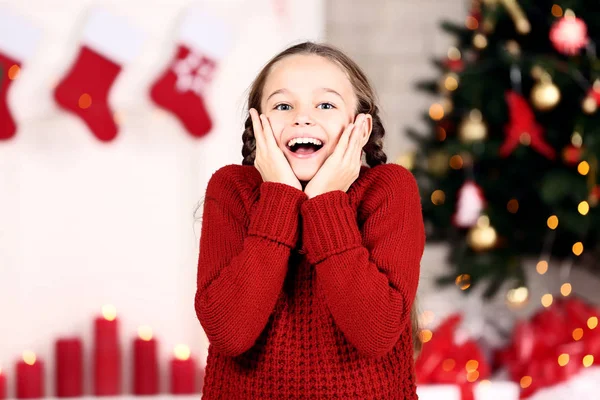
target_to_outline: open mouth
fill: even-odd
[[[309,155],[315,153],[320,150],[323,146],[322,142],[316,139],[292,139],[287,146],[290,151],[295,154],[300,155]]]

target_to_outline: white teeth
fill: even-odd
[[[296,144],[304,144],[311,143],[317,145],[322,145],[322,143],[320,140],[313,138],[293,138],[295,139],[291,139],[288,143],[289,148],[290,147]]]

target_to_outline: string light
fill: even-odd
[[[457,277],[455,281],[456,285],[463,291],[467,289],[471,286],[471,276],[468,274],[462,274],[458,276]]]
[[[577,256],[581,255],[583,251],[583,244],[580,242],[578,242],[574,244],[572,248],[573,253]]]
[[[532,383],[532,377],[530,376],[523,376],[520,380],[520,384],[521,388],[525,389],[529,387]]]
[[[547,225],[550,229],[554,230],[558,227],[559,221],[558,222],[558,217],[554,215],[553,215],[549,217],[547,221]]]
[[[540,275],[544,275],[548,270],[548,262],[544,260],[540,261],[539,261],[536,266],[536,270]]]
[[[441,104],[437,103],[435,103],[430,106],[429,110],[429,114],[430,118],[436,121],[437,121],[441,120],[444,116],[444,108]]]
[[[560,291],[563,296],[566,297],[570,295],[572,290],[572,287],[570,283],[564,283],[561,287]]]
[[[531,137],[529,133],[522,133],[519,138],[519,142],[524,146],[529,146],[531,142]]]
[[[451,371],[454,369],[455,365],[456,364],[454,359],[447,359],[443,361],[442,366],[443,370],[447,372]]]
[[[588,174],[590,169],[590,165],[589,164],[587,161],[582,161],[578,164],[578,168],[577,168],[579,173],[584,176]]]
[[[461,59],[461,53],[459,49],[455,47],[450,47],[448,50],[447,55],[448,59],[453,60],[451,61],[456,61]]]
[[[464,163],[462,157],[459,155],[455,155],[451,157],[449,164],[452,169],[457,170],[461,169],[462,168]]]
[[[426,326],[432,323],[435,318],[435,315],[432,311],[428,310],[427,310],[420,314],[420,323],[422,326]]]
[[[431,330],[427,329],[424,329],[419,332],[419,336],[421,340],[422,343],[426,343],[430,341],[432,339],[433,333]]]
[[[562,16],[563,15],[563,11],[561,7],[557,4],[554,4],[551,9],[551,12],[553,16],[558,18]]]
[[[432,193],[431,198],[431,200],[434,205],[443,205],[445,202],[445,193],[441,190],[436,190]]]
[[[572,335],[573,339],[576,341],[578,341],[582,339],[584,333],[582,328],[577,328],[573,330]]]
[[[18,65],[14,64],[8,70],[7,74],[9,79],[12,80],[16,80],[20,74],[20,68]]]
[[[524,287],[513,288],[507,292],[506,298],[509,304],[513,306],[521,306],[527,301],[529,296],[529,292],[527,288],[523,286]]]
[[[442,142],[446,139],[447,135],[446,130],[442,127],[438,127],[437,130],[437,139],[441,142]]]
[[[476,18],[472,16],[467,16],[466,18],[465,25],[468,29],[473,30],[474,30],[478,29],[479,25],[479,24]]]
[[[455,73],[451,73],[445,78],[444,83],[444,87],[449,91],[453,91],[457,89],[458,87],[458,77]]]
[[[566,366],[569,362],[570,358],[568,354],[564,353],[558,356],[558,364],[562,367]]]
[[[483,49],[487,47],[488,43],[486,36],[481,33],[477,33],[473,38],[473,45],[477,48],[479,49]]]
[[[478,361],[476,360],[470,360],[466,363],[465,368],[467,372],[472,372],[477,370],[479,365]]]
[[[542,305],[547,308],[548,307],[552,304],[553,300],[553,296],[550,294],[546,294],[542,296],[541,301]]]
[[[582,362],[585,368],[587,368],[593,365],[594,361],[594,356],[592,355],[586,355],[585,357],[584,355]]]
[[[581,147],[583,143],[583,139],[580,133],[576,131],[571,135],[571,142],[573,146],[579,148]]]
[[[475,382],[479,377],[479,371],[472,371],[467,373],[467,381],[473,383],[471,382]]]
[[[598,318],[594,316],[592,317],[591,317],[587,320],[587,324],[588,328],[592,330],[596,328],[598,325]]]
[[[92,104],[92,100],[91,96],[87,93],[85,93],[80,96],[78,101],[78,105],[81,109],[85,109],[89,108]]]
[[[515,214],[517,213],[519,208],[519,204],[518,200],[514,199],[511,199],[507,204],[507,209],[510,213]]]
[[[587,215],[590,207],[588,202],[586,201],[582,201],[578,206],[578,212],[582,215]]]

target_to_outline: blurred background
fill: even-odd
[[[0,399],[3,385],[9,398],[19,395],[15,378],[24,369],[43,362],[44,394],[59,395],[57,339],[75,338],[81,347],[83,393],[95,391],[91,368],[103,309],[116,310],[124,393],[131,393],[136,355],[133,349],[140,325],[152,328],[160,392],[169,392],[174,347],[183,343],[191,352],[200,380],[209,345],[193,309],[200,225],[194,212],[212,174],[223,165],[240,163],[246,95],[253,78],[271,57],[288,46],[304,40],[324,41],[343,49],[366,71],[380,98],[388,160],[412,170],[421,187],[428,242],[422,263],[418,300],[424,350],[416,366],[422,398],[463,398],[472,389],[477,398],[512,399],[516,396],[557,399],[576,394],[582,399],[593,399],[599,377],[593,366],[600,363],[600,331],[597,327],[600,296],[598,183],[600,72],[595,43],[600,37],[600,5],[584,0],[359,0],[350,2],[339,0],[125,0],[119,1],[23,0],[0,2],[0,319]],[[30,359],[18,368],[25,350]]]

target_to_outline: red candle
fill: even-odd
[[[43,362],[36,359],[36,355],[30,351],[25,351],[23,354],[23,360],[17,363],[16,384],[16,397],[20,399],[39,398],[44,397],[44,383]]]
[[[6,399],[6,389],[7,385],[6,380],[6,376],[2,373],[2,369],[0,367],[0,400],[2,400]]]
[[[158,394],[158,365],[157,358],[156,341],[152,336],[152,332],[151,328],[143,326],[138,329],[139,337],[135,338],[133,347],[134,353],[133,357],[134,361],[134,374],[133,391],[135,395],[149,395]]]
[[[175,346],[175,356],[171,361],[171,394],[192,394],[196,393],[196,369],[194,360],[190,356],[190,352],[189,347],[182,345]]]
[[[57,397],[77,397],[82,396],[83,392],[82,379],[83,372],[82,361],[82,344],[80,338],[64,338],[56,341],[55,350],[55,384]]]
[[[93,380],[94,392],[95,396],[110,395],[117,395],[121,393],[121,352],[118,337],[118,321],[116,317],[116,309],[110,305],[105,305],[102,310],[103,316],[96,318],[94,328],[93,369],[94,382]]]

